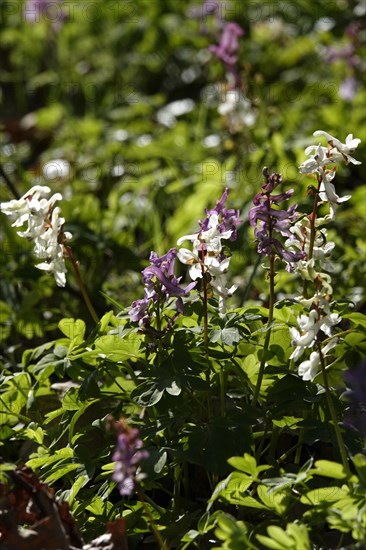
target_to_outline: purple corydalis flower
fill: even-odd
[[[274,205],[278,206],[279,203],[290,198],[294,191],[292,190],[275,195],[270,194],[282,181],[281,175],[274,173],[270,175],[264,171],[266,182],[262,187],[262,191],[256,195],[253,200],[254,206],[249,212],[249,223],[254,229],[254,233],[258,243],[258,253],[265,255],[271,255],[275,249],[279,256],[288,262],[288,269],[291,270],[291,262],[297,262],[305,257],[305,252],[302,251],[296,252],[287,251],[278,239],[273,236],[274,231],[284,236],[291,237],[290,227],[292,223],[296,221],[298,214],[296,211],[297,205],[295,204],[291,206],[286,210],[281,210],[271,207]]]
[[[364,359],[358,367],[347,371],[344,376],[345,381],[348,388],[346,392],[342,395],[349,400],[349,408],[346,415],[344,424],[358,431],[362,436],[366,436],[366,359]]]
[[[142,326],[150,323],[151,315],[149,312],[149,307],[152,303],[156,303],[160,298],[164,298],[166,302],[171,297],[177,298],[176,305],[178,312],[185,314],[182,297],[187,296],[196,285],[195,281],[183,289],[180,285],[181,277],[177,278],[174,274],[174,268],[177,255],[177,251],[174,247],[164,255],[160,257],[153,251],[150,255],[150,265],[142,271],[142,277],[145,285],[144,294],[144,298],[133,302],[129,314],[132,322],[139,322]]]
[[[155,296],[156,292],[150,287],[154,287],[154,277],[161,283],[161,292],[166,295],[166,300],[170,297],[180,297],[188,295],[190,291],[195,285],[194,283],[189,285],[185,288],[179,286],[181,279],[174,276],[174,268],[177,255],[177,249],[173,248],[160,258],[155,252],[151,252],[150,259],[151,265],[143,270],[142,274],[144,282],[147,288],[151,290],[152,295]]]
[[[142,474],[137,474],[137,470],[139,463],[147,458],[150,454],[145,450],[141,450],[143,443],[139,436],[139,430],[135,428],[131,428],[124,419],[114,423],[114,428],[118,434],[117,439],[117,445],[111,459],[115,462],[112,478],[118,485],[121,496],[130,496],[135,489],[137,482],[144,477]]]
[[[224,192],[220,199],[217,202],[215,207],[211,210],[205,209],[206,215],[207,216],[204,220],[200,220],[199,223],[202,231],[207,231],[209,226],[209,222],[211,215],[215,214],[219,215],[220,223],[218,227],[220,234],[224,233],[228,231],[232,231],[231,236],[228,240],[235,241],[237,237],[237,226],[243,222],[239,218],[240,214],[240,210],[228,209],[225,208],[225,204],[229,193],[229,189],[225,188]]]
[[[136,300],[132,303],[131,308],[129,313],[131,321],[136,322],[138,322],[148,316],[149,299],[145,297],[146,298]]]
[[[243,29],[235,22],[230,22],[225,25],[222,33],[219,45],[211,45],[209,49],[216,57],[224,62],[228,67],[232,67],[236,64],[238,59],[239,41],[239,37],[243,35],[244,33]]]

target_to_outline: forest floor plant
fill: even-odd
[[[230,310],[226,304],[238,286],[228,284],[231,253],[228,245],[237,239],[241,212],[226,207],[229,188],[206,214],[196,232],[180,237],[177,247],[190,240],[191,248],[172,248],[163,256],[151,251],[149,265],[143,269],[144,297],[117,312],[110,311],[98,319],[80,276],[79,268],[67,243],[72,234],[63,231],[64,219],[55,203],[63,198],[59,192],[48,199],[50,188],[36,185],[22,197],[0,204],[20,236],[33,243],[38,268],[54,275],[58,287],[66,284],[66,260],[70,260],[81,292],[96,325],[88,335],[83,320],[63,318],[58,324],[63,337],[24,352],[21,371],[4,375],[0,400],[2,438],[19,450],[20,461],[37,474],[43,485],[27,470],[17,469],[10,452],[3,457],[3,496],[9,515],[17,513],[20,522],[2,522],[1,536],[7,550],[15,550],[14,544],[38,544],[40,508],[33,516],[24,512],[18,487],[45,499],[45,483],[53,486],[61,502],[66,500],[88,543],[63,531],[66,548],[92,548],[92,539],[102,536],[109,522],[111,548],[195,548],[305,550],[311,549],[362,548],[366,538],[366,513],[365,398],[360,394],[357,380],[363,385],[366,317],[333,294],[330,256],[336,244],[327,238],[336,221],[337,206],[351,197],[338,197],[333,183],[338,163],[359,164],[352,156],[360,141],[349,134],[344,143],[322,130],[313,134],[327,140],[327,146],[313,145],[304,150],[308,158],[300,167],[300,173],[310,175],[314,182],[307,190],[314,203],[310,212],[299,212],[296,203],[282,210],[280,204],[291,199],[295,190],[285,190],[282,175],[263,170],[264,180],[248,214],[260,257],[268,257],[268,308],[252,303]],[[276,283],[285,272],[298,284],[298,293],[276,299]],[[176,277],[176,258],[192,281],[183,286],[183,275]],[[22,530],[20,524],[34,526],[33,533]],[[349,362],[361,363],[359,368],[349,369]],[[214,51],[222,58],[223,44]],[[61,521],[70,523],[59,510]]]

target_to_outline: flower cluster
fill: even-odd
[[[49,187],[36,185],[29,190],[24,196],[19,199],[1,203],[0,210],[10,218],[13,223],[12,227],[23,227],[25,223],[27,225],[24,231],[17,231],[18,235],[34,243],[34,253],[37,259],[46,260],[36,265],[37,268],[53,274],[55,278],[57,285],[62,287],[66,285],[66,268],[64,258],[64,243],[73,236],[69,233],[63,231],[64,218],[60,217],[61,209],[55,205],[56,201],[61,200],[63,195],[56,193],[48,199],[46,198],[51,191]]]
[[[292,271],[292,263],[301,260],[305,255],[304,251],[300,250],[296,252],[287,250],[281,242],[273,235],[276,233],[282,236],[291,236],[291,225],[295,222],[298,217],[298,213],[296,212],[297,204],[291,206],[286,210],[275,208],[282,202],[289,199],[294,193],[294,189],[275,195],[271,194],[274,189],[282,183],[281,175],[274,173],[270,175],[264,170],[266,181],[262,188],[261,192],[256,195],[253,200],[254,206],[249,212],[249,223],[254,229],[254,233],[258,243],[258,253],[268,256],[275,252],[287,262],[287,269]]]
[[[292,343],[295,349],[289,358],[296,360],[300,358],[306,349],[313,349],[316,345],[318,341],[320,331],[328,337],[332,336],[332,327],[336,325],[341,321],[341,317],[337,313],[330,313],[329,304],[323,304],[323,309],[319,308],[310,310],[309,315],[300,315],[298,319],[298,326],[299,330],[293,327],[290,328],[290,333],[292,337]],[[302,362],[299,366],[298,371],[300,376],[305,380],[313,380],[317,374],[320,363],[320,355],[318,351],[313,351],[310,356],[310,359]],[[330,350],[334,348],[337,343],[337,339],[333,339],[321,350],[324,358]]]
[[[224,26],[219,45],[211,45],[209,49],[215,56],[223,62],[228,72],[235,73],[235,66],[238,60],[239,42],[239,38],[245,34],[243,30],[236,22],[229,22]]]
[[[318,190],[320,199],[325,202],[329,202],[330,210],[330,217],[334,219],[336,205],[349,199],[351,196],[339,197],[336,193],[335,188],[332,182],[335,175],[335,167],[328,168],[329,165],[339,162],[351,163],[357,165],[362,164],[351,156],[359,144],[361,140],[350,134],[346,137],[345,143],[343,143],[326,132],[322,131],[315,131],[313,136],[325,136],[328,141],[328,147],[324,147],[319,144],[310,146],[305,149],[305,154],[310,157],[303,163],[299,167],[300,173],[305,174],[313,173],[316,174],[320,185]]]
[[[230,257],[226,256],[223,251],[222,240],[235,240],[237,237],[237,227],[241,222],[239,219],[239,211],[225,208],[225,204],[229,191],[227,187],[222,196],[213,209],[209,210],[206,209],[206,218],[199,222],[201,229],[199,232],[181,237],[177,242],[179,247],[185,240],[191,240],[193,244],[192,251],[186,248],[181,248],[178,252],[178,258],[182,263],[190,266],[189,271],[189,275],[193,281],[204,278],[212,290],[219,297],[219,311],[224,314],[226,310],[226,299],[231,296],[238,286],[233,285],[228,289],[226,275],[229,267]]]
[[[185,289],[180,286],[181,278],[175,277],[174,272],[175,261],[177,256],[177,250],[173,248],[160,258],[155,252],[151,252],[149,260],[151,265],[146,268],[142,271],[142,275],[145,286],[144,291],[144,298],[137,300],[133,302],[129,313],[131,321],[138,322],[141,328],[149,326],[151,321],[153,307],[161,300],[166,302],[169,298],[173,297],[177,298],[176,305],[178,312],[184,313],[184,309],[182,297],[188,295],[190,291],[195,285],[195,283],[189,284]]]
[[[350,196],[341,197],[337,195],[332,181],[335,175],[335,168],[328,165],[340,162],[361,164],[351,156],[361,141],[349,134],[344,143],[326,132],[322,131],[315,131],[314,136],[325,136],[328,142],[328,146],[314,145],[307,148],[304,153],[310,157],[299,167],[300,173],[312,173],[316,175],[319,188],[315,191],[321,201],[329,203],[330,215],[319,218],[316,211],[311,214],[300,219],[290,228],[290,235],[285,244],[287,248],[291,250],[304,252],[304,258],[292,264],[292,270],[299,274],[307,286],[311,281],[315,288],[315,293],[310,297],[306,295],[298,297],[298,301],[309,308],[309,315],[301,315],[298,319],[298,328],[291,328],[292,343],[295,348],[290,359],[298,360],[306,349],[312,349],[319,341],[320,331],[328,337],[332,337],[332,327],[338,324],[342,319],[339,315],[330,311],[329,303],[333,293],[331,275],[325,271],[332,271],[332,265],[329,261],[329,257],[336,244],[327,241],[327,230],[322,226],[334,218],[337,204],[348,200]],[[337,339],[333,339],[319,351],[312,351],[309,359],[302,362],[299,366],[299,374],[305,380],[314,380],[321,362],[320,353],[325,357],[334,346]]]
[[[148,450],[141,450],[143,443],[139,437],[139,433],[138,429],[130,427],[124,419],[114,423],[113,427],[117,433],[117,445],[112,457],[114,465],[113,479],[118,485],[121,496],[130,496],[135,489],[137,483],[146,476],[142,473],[138,471],[138,465],[149,456]]]
[[[197,18],[200,17],[204,24],[200,26],[203,34],[210,34],[215,36],[217,43],[209,45],[209,50],[223,65],[225,70],[227,82],[220,85],[218,112],[224,117],[225,123],[231,134],[241,132],[244,128],[253,126],[256,120],[256,114],[253,108],[253,103],[245,95],[243,91],[242,78],[237,66],[238,64],[240,44],[240,38],[245,35],[244,29],[237,23],[233,21],[225,21],[223,17],[225,10],[225,5],[218,1],[206,0],[200,8],[194,7],[189,11],[190,15]],[[205,23],[209,16],[214,20],[214,24],[209,27],[215,31],[210,33],[207,25]]]

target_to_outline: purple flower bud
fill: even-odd
[[[291,252],[286,250],[279,240],[274,237],[274,231],[283,236],[291,237],[292,233],[290,231],[291,223],[295,222],[298,216],[296,210],[297,204],[290,206],[287,210],[274,208],[273,205],[278,206],[281,201],[289,199],[295,191],[291,190],[275,195],[270,194],[282,181],[281,175],[273,173],[272,175],[266,174],[266,182],[262,187],[262,191],[254,196],[253,202],[255,206],[249,210],[249,223],[254,229],[254,233],[258,243],[258,253],[265,255],[271,255],[275,249],[279,256],[289,263],[288,270],[292,270],[291,263],[299,261],[305,257],[305,252],[301,251],[297,252]]]
[[[138,322],[147,317],[148,317],[148,313],[149,299],[145,298],[137,300],[132,303],[131,308],[129,313],[131,321],[136,322]]]
[[[149,280],[150,282],[154,276],[159,280],[162,285],[160,290],[165,294],[170,297],[179,297],[183,296],[188,295],[192,287],[192,283],[185,288],[180,288],[179,283],[181,278],[177,278],[173,275],[170,279],[164,274],[163,270],[154,265],[147,267],[144,271],[144,278],[145,282]]]
[[[150,265],[142,271],[142,276],[145,286],[144,292],[145,298],[133,301],[129,314],[132,322],[138,322],[142,329],[146,324],[150,325],[151,317],[149,310],[150,304],[156,303],[163,298],[167,301],[171,297],[177,298],[176,305],[178,312],[185,313],[182,298],[184,296],[188,296],[191,290],[197,285],[194,281],[184,288],[180,286],[181,279],[174,276],[174,268],[177,255],[177,250],[173,247],[164,255],[159,258],[155,251],[150,253]]]
[[[139,431],[135,428],[131,428],[126,421],[121,420],[114,425],[118,432],[117,445],[112,457],[113,462],[115,463],[114,470],[112,477],[115,482],[117,482],[121,496],[130,496],[133,492],[137,482],[144,477],[137,474],[137,468],[140,462],[148,457],[149,453],[145,450],[141,450],[143,443],[139,436]]]
[[[151,252],[149,260],[150,260],[150,263],[160,268],[165,271],[168,276],[172,276],[174,272],[174,268],[175,260],[177,256],[177,249],[171,248],[167,253],[159,258],[155,252]]]
[[[219,59],[223,61],[225,65],[233,67],[237,62],[238,58],[239,42],[239,37],[243,35],[244,33],[243,29],[235,22],[229,22],[224,27],[219,45],[214,45],[210,46],[210,51]]]
[[[211,215],[216,214],[220,217],[219,231],[221,234],[227,231],[232,231],[231,236],[228,240],[235,241],[237,237],[237,226],[243,222],[239,218],[240,214],[240,210],[228,209],[225,208],[225,204],[229,193],[229,189],[225,188],[224,192],[214,208],[210,210],[205,209],[207,217],[203,220],[200,220],[199,223],[202,231],[208,231],[209,223]]]

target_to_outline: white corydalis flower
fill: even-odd
[[[291,237],[286,240],[285,247],[290,250],[300,251],[304,251],[308,257],[310,248],[311,232],[309,217],[305,216],[296,222],[290,229]],[[312,258],[317,261],[319,261],[321,267],[328,270],[332,270],[332,264],[327,260],[335,246],[334,241],[327,241],[327,229],[321,229],[316,232],[314,241]],[[307,264],[308,260],[304,259],[292,264],[296,270],[300,269]],[[307,277],[308,280],[311,280]]]
[[[320,145],[311,145],[305,149],[305,154],[310,157],[299,166],[300,173],[312,173],[317,172],[322,174],[323,168],[329,164],[340,162],[351,163],[357,165],[362,163],[351,156],[361,141],[359,138],[353,138],[353,134],[349,134],[346,139],[346,143],[343,143],[339,140],[328,133],[320,130],[313,133],[314,137],[325,136],[328,142],[328,148]]]
[[[310,355],[309,359],[304,361],[299,365],[298,369],[298,373],[301,378],[305,381],[313,381],[317,374],[318,374],[320,365],[321,365],[320,354],[318,351],[313,351]],[[321,351],[323,358],[327,357],[328,352],[336,346],[339,341],[335,338],[324,347]]]
[[[311,145],[305,149],[305,154],[310,157],[299,166],[300,173],[305,174],[316,174],[320,184],[319,189],[319,196],[322,201],[329,202],[330,212],[330,219],[334,218],[335,214],[336,205],[341,203],[350,199],[350,195],[339,197],[336,193],[334,185],[331,183],[334,178],[336,168],[326,168],[330,164],[334,164],[338,162],[343,162],[346,164],[352,163],[356,165],[362,164],[351,156],[361,141],[359,138],[353,138],[353,134],[349,134],[346,138],[346,143],[342,142],[327,132],[320,130],[313,133],[315,137],[322,136],[326,137],[328,144],[327,148],[320,145]]]
[[[322,147],[320,144],[317,146],[313,145],[306,148],[305,153],[308,157],[314,151],[316,152],[300,165],[299,169],[300,173],[304,174],[318,172],[322,168],[332,162],[328,156],[328,150],[326,147]]]
[[[34,243],[34,253],[37,258],[46,260],[44,262],[36,265],[37,268],[44,270],[53,274],[58,286],[65,286],[66,282],[65,274],[66,270],[64,258],[64,241],[73,237],[70,233],[64,233],[62,228],[65,221],[60,215],[61,211],[59,207],[54,207],[55,202],[62,199],[61,193],[55,193],[50,199],[45,198],[51,191],[49,187],[37,185],[33,187],[24,195],[19,199],[1,203],[0,210],[10,218],[13,222],[12,227],[22,227],[27,224],[25,231],[17,231],[18,235]]]
[[[40,209],[40,204],[39,199],[48,195],[51,191],[49,187],[45,186],[35,185],[25,194],[19,199],[12,200],[0,204],[0,210],[10,218],[10,220],[14,222],[12,226],[21,226],[26,220],[30,213],[34,213]]]
[[[222,258],[222,247],[221,240],[230,238],[232,234],[231,230],[224,231],[220,232],[219,216],[216,212],[209,216],[208,229],[194,234],[186,235],[178,239],[177,244],[179,246],[186,240],[193,240],[193,251],[186,248],[179,249],[177,256],[182,263],[190,266],[189,271],[190,279],[195,280],[201,278],[206,272],[210,277],[210,285],[219,298],[219,309],[220,313],[226,313],[226,299],[231,296],[237,287],[235,285],[229,288],[226,288],[227,281],[226,276],[231,258],[226,257]]]
[[[300,358],[306,348],[313,347],[320,327],[319,322],[318,314],[316,310],[310,310],[309,316],[301,315],[297,318],[299,330],[293,327],[290,328],[290,332],[292,339],[292,344],[295,348],[289,359],[296,360]]]
[[[362,141],[358,138],[353,138],[353,134],[347,135],[345,143],[343,143],[339,140],[331,135],[327,132],[320,130],[313,133],[314,137],[322,136],[326,137],[329,145],[329,152],[330,156],[336,160],[344,160],[346,164],[351,163],[357,165],[362,163],[353,158],[350,154],[353,154],[355,150]]]
[[[314,347],[319,331],[321,331],[329,337],[332,335],[332,328],[341,321],[342,318],[337,314],[327,313],[320,318],[317,310],[314,309],[309,312],[309,316],[301,315],[297,318],[299,330],[294,327],[290,327],[290,333],[292,337],[292,344],[295,348],[289,359],[296,360],[300,358],[305,350]],[[329,310],[329,306],[324,308]]]
[[[352,195],[347,195],[343,197],[338,196],[335,191],[335,186],[331,182],[335,175],[335,169],[330,171],[324,171],[323,177],[319,189],[319,196],[322,201],[329,202],[330,212],[330,218],[333,219],[335,215],[335,205],[346,201],[350,199]]]

